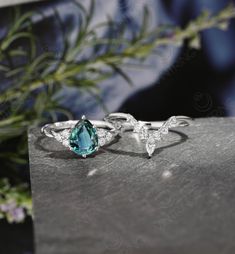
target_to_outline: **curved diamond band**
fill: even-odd
[[[184,116],[174,116],[170,117],[167,121],[163,122],[153,122],[139,121],[135,119],[132,115],[123,113],[112,113],[105,117],[105,121],[112,123],[115,127],[119,133],[128,130],[133,130],[133,132],[138,134],[140,140],[145,142],[146,149],[150,158],[155,150],[158,144],[163,138],[164,135],[168,134],[169,130],[176,127],[184,127],[189,125],[192,119],[188,117]],[[152,133],[148,130],[156,130]]]
[[[91,154],[97,151],[101,147],[107,145],[113,141],[118,134],[117,130],[111,123],[104,121],[99,121],[95,120],[91,121],[87,120],[84,115],[81,120],[77,121],[72,121],[58,122],[46,125],[41,128],[41,132],[48,137],[54,138],[63,145],[82,157],[86,158],[86,156]]]

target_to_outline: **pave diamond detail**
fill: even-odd
[[[162,126],[159,130],[159,132],[165,135],[168,134],[169,130],[168,126],[166,125],[164,126]]]
[[[160,141],[161,139],[161,133],[158,131],[157,131],[153,133],[154,138],[156,141]]]
[[[69,142],[69,137],[71,133],[72,132],[68,129],[64,129],[66,130],[63,130],[59,132],[53,132],[54,137],[57,141],[61,143],[66,147],[70,147]]]
[[[103,146],[107,144],[112,140],[113,136],[111,132],[107,130],[103,129],[97,129],[97,131],[99,146]]]
[[[144,122],[139,121],[135,123],[134,126],[133,132],[136,133],[138,133],[140,140],[147,140],[149,135],[148,132],[148,128],[145,124]]]

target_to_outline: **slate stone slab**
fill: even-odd
[[[127,133],[119,141],[102,150],[94,158],[81,159],[52,139],[41,136],[39,129],[31,129],[29,134],[30,163],[35,219],[35,229],[37,254],[141,254],[145,253],[180,254],[235,254],[235,119],[229,118],[196,119],[191,127],[179,128],[171,132],[165,142],[161,144],[152,159],[147,159],[143,147],[133,134]]]

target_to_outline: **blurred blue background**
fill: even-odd
[[[130,87],[118,74],[110,79],[99,84],[102,99],[108,111],[122,111],[133,113],[137,118],[146,119],[164,119],[172,115],[183,114],[195,117],[220,116],[235,116],[235,53],[234,49],[235,35],[235,21],[232,21],[227,31],[222,31],[218,29],[210,29],[201,34],[201,50],[190,49],[186,41],[182,47],[170,46],[158,48],[157,53],[149,57],[142,65],[135,69],[126,67],[125,72],[133,79],[134,86]],[[162,1],[152,0],[112,0],[108,1],[96,0],[97,7],[93,21],[93,25],[106,20],[108,16],[121,23],[125,23],[128,27],[130,34],[138,30],[142,19],[143,8],[146,4],[150,10],[150,29],[163,24],[171,24],[177,26],[185,27],[191,19],[196,18],[203,10],[208,9],[213,13],[217,13],[231,2],[226,0],[215,1],[211,0],[194,0],[190,1],[182,0],[166,0]],[[24,10],[37,9],[44,13],[44,19],[34,19],[35,31],[40,35],[42,42],[42,51],[56,51],[59,55],[63,46],[60,29],[57,20],[54,16],[53,9],[57,9],[72,40],[79,26],[78,10],[73,6],[72,1],[44,1],[23,6]],[[58,96],[61,103],[71,109],[77,118],[84,114],[91,118],[102,118],[105,114],[103,108],[92,96],[81,90],[65,88]],[[4,25],[8,20],[6,9],[1,9],[1,25],[0,35],[4,30]],[[90,0],[84,0],[82,4],[89,6]],[[101,35],[109,32],[101,30]]]

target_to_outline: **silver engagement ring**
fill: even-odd
[[[81,120],[77,121],[72,121],[60,122],[49,124],[42,127],[41,132],[48,137],[54,138],[72,151],[84,158],[96,152],[101,147],[110,144],[114,140],[118,133],[114,126],[110,123],[105,121],[99,121],[95,120],[91,121],[87,120],[85,116],[82,116]]]

